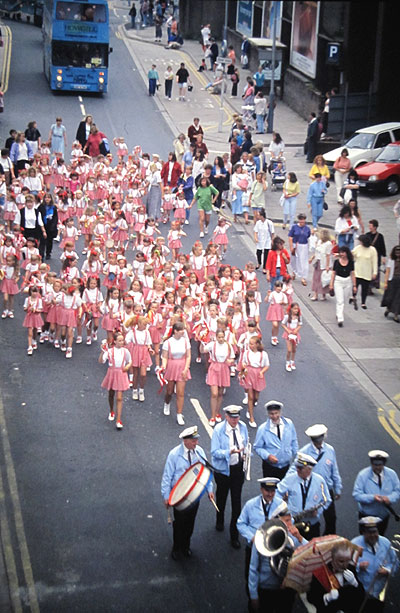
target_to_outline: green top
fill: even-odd
[[[220,193],[213,185],[206,187],[199,187],[193,199],[197,200],[197,204],[199,209],[208,210],[208,211],[212,210],[212,201],[213,195],[216,196]]]
[[[251,206],[255,208],[264,208],[265,204],[265,196],[264,185],[257,180],[253,182],[251,189],[252,198],[251,199]]]
[[[148,72],[148,78],[150,79],[154,79],[159,80],[159,76],[157,70],[153,69],[150,69]]]

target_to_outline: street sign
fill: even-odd
[[[339,66],[341,62],[341,44],[336,42],[328,42],[326,50],[326,64]]]
[[[224,57],[220,56],[217,56],[216,63],[224,64],[228,65],[232,63],[231,59],[229,58]]]

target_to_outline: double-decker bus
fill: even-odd
[[[107,0],[97,0],[93,2],[78,0],[45,0],[43,16],[44,62],[44,71],[52,90],[71,91],[106,92],[108,80],[108,64],[109,54],[112,50],[109,46],[109,16]]]

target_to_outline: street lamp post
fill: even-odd
[[[267,133],[272,133],[273,131],[274,112],[275,96],[274,88],[275,74],[276,48],[276,9],[275,2],[271,2],[271,7],[273,23],[272,32],[272,47],[271,70],[270,90],[269,97],[269,107],[267,125]]]

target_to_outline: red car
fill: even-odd
[[[389,195],[394,195],[398,193],[400,189],[400,140],[386,146],[378,156],[374,162],[370,162],[357,168],[360,188],[365,188],[370,191],[382,191]]]

